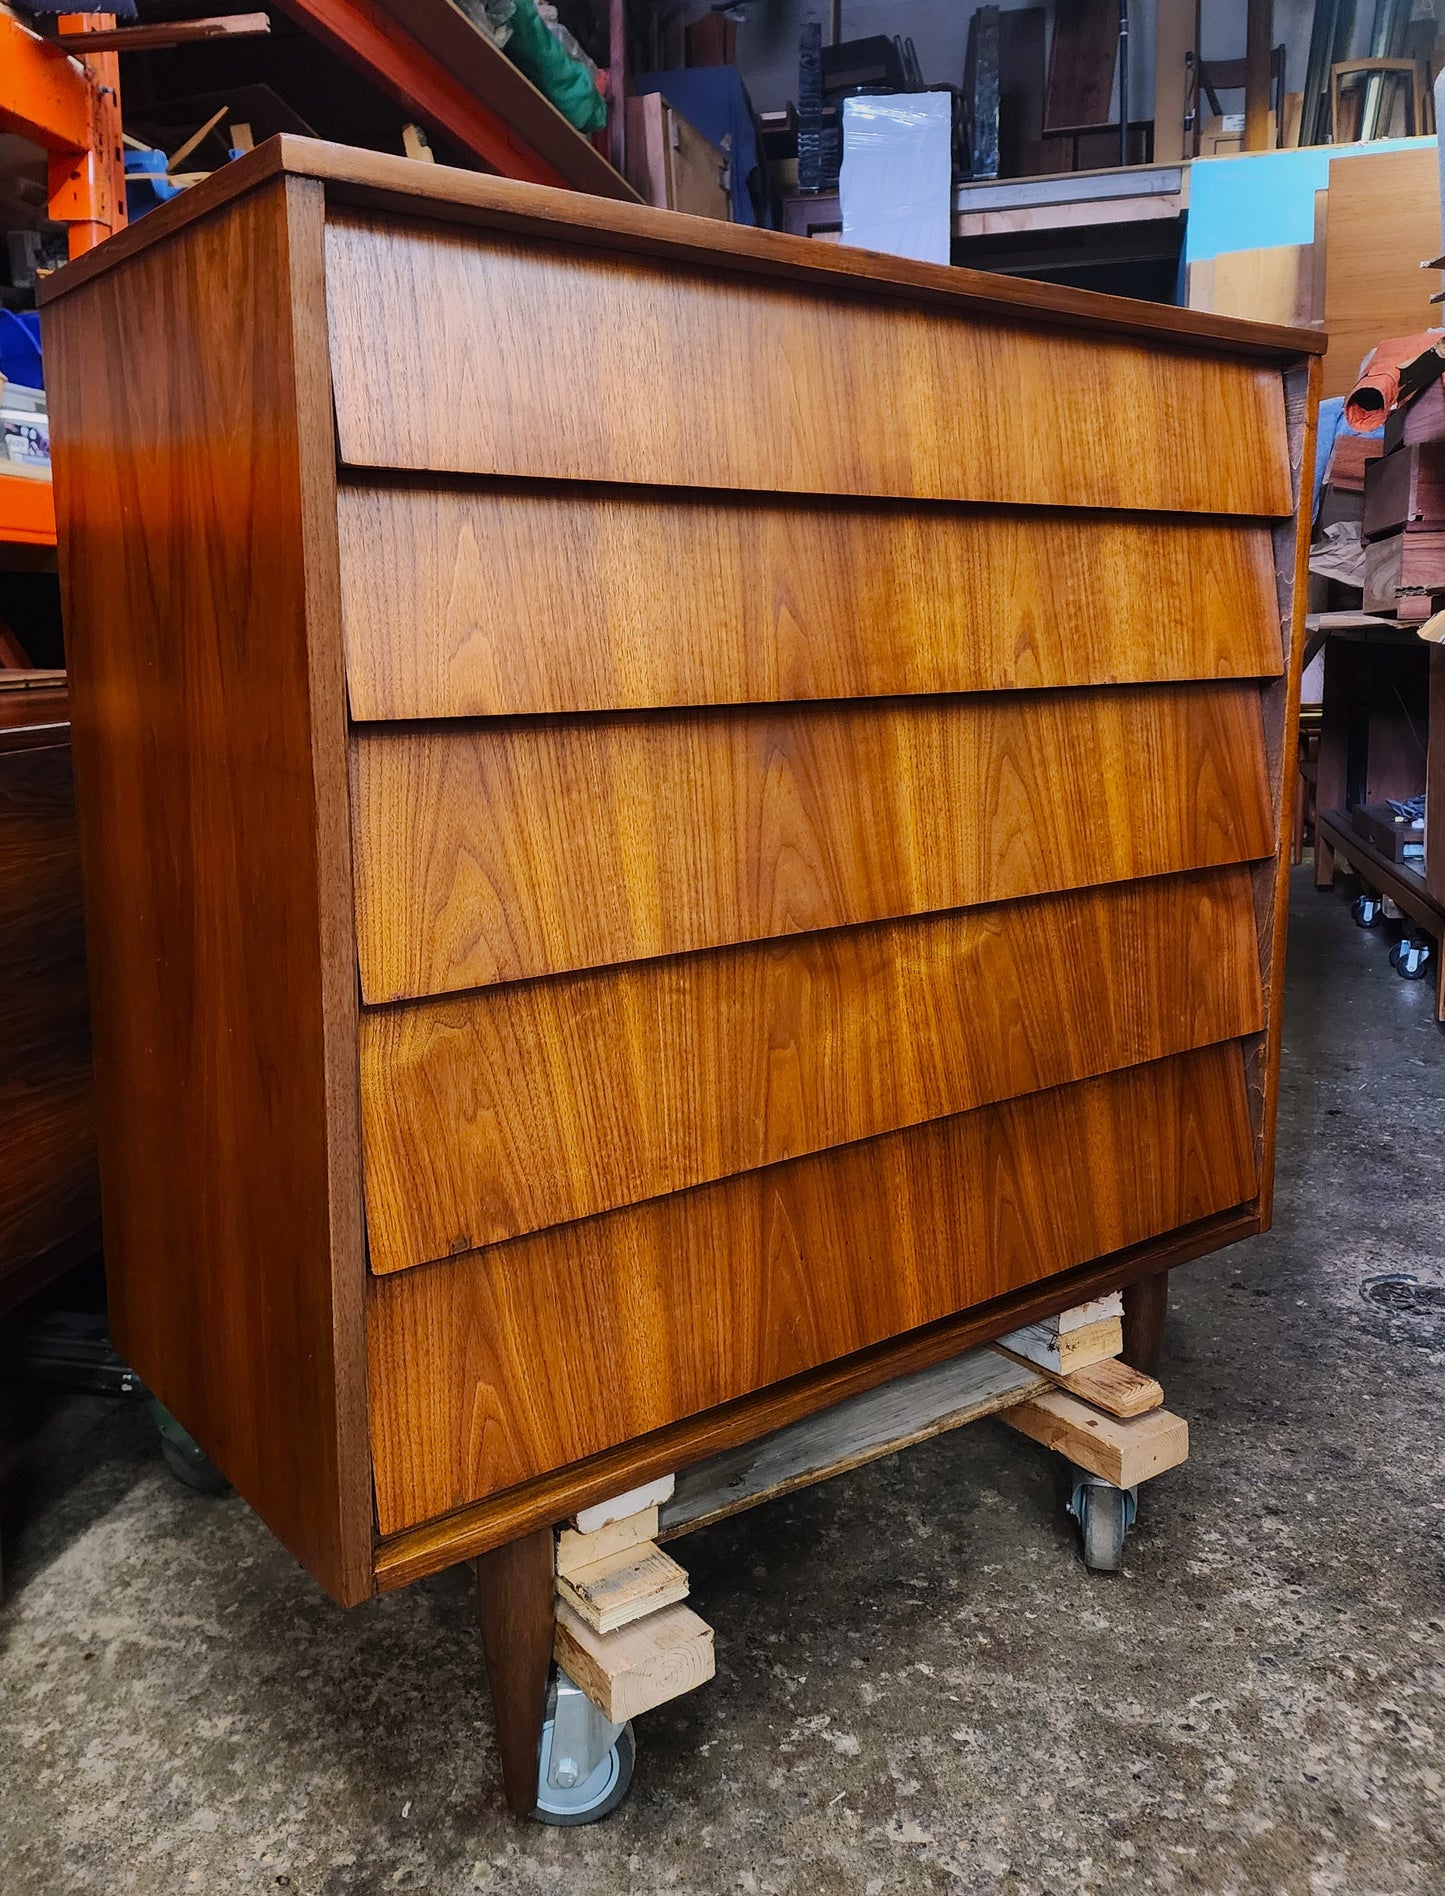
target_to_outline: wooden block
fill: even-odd
[[[1343,428],[1335,439],[1326,476],[1331,487],[1348,492],[1363,492],[1367,463],[1380,457],[1384,451],[1382,439],[1363,437]]]
[[[1123,1293],[1115,1292],[1059,1312],[1056,1318],[1044,1321],[1054,1323],[1060,1334],[1071,1332],[1115,1318],[1123,1318]]]
[[[1400,530],[1439,530],[1445,527],[1445,445],[1425,443],[1401,447],[1397,452],[1386,453],[1367,464],[1365,472],[1363,529],[1366,539],[1376,539]]]
[[[568,1575],[557,1574],[557,1594],[598,1633],[611,1632],[685,1598],[690,1588],[685,1570],[667,1554],[648,1541],[644,1546],[622,1549]]]
[[[667,1475],[628,1491],[608,1501],[594,1504],[572,1517],[572,1526],[581,1534],[592,1533],[610,1524],[622,1521],[650,1507],[658,1506],[670,1498],[673,1492],[675,1477]]]
[[[1065,1373],[1039,1367],[1015,1352],[997,1344],[992,1347],[998,1356],[1017,1367],[1033,1371],[1056,1387],[1061,1388],[1109,1414],[1120,1417],[1131,1417],[1161,1406],[1163,1398],[1162,1387],[1154,1378],[1147,1376],[1116,1359],[1108,1359]]]
[[[1061,1334],[1057,1327],[1057,1319],[1027,1326],[998,1340],[1006,1349],[1044,1369],[1065,1374],[1119,1354],[1123,1346],[1121,1319],[1114,1317]]]
[[[581,1533],[571,1528],[562,1529],[558,1538],[556,1568],[558,1575],[570,1578],[580,1570],[623,1550],[636,1547],[655,1538],[658,1530],[658,1507],[653,1505],[589,1533]]]
[[[1060,1382],[1068,1393],[1117,1418],[1131,1418],[1161,1407],[1163,1402],[1163,1387],[1153,1378],[1118,1360],[1108,1360],[1074,1371]]]
[[[556,1661],[595,1703],[610,1722],[618,1724],[688,1692],[713,1677],[715,1669],[713,1631],[699,1616],[683,1605],[671,1605],[626,1628],[607,1634],[596,1633],[564,1602],[558,1604],[554,1650]]]
[[[1003,1420],[1032,1439],[1067,1456],[1074,1464],[1121,1487],[1131,1487],[1183,1462],[1188,1456],[1188,1427],[1185,1420],[1162,1409],[1126,1420],[1105,1415],[1061,1388],[1024,1401],[1003,1412]]]

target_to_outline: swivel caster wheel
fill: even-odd
[[[158,1400],[151,1398],[146,1405],[159,1433],[163,1460],[177,1480],[198,1493],[216,1495],[226,1492],[231,1484],[194,1440]]]
[[[1404,979],[1419,979],[1424,977],[1433,951],[1429,940],[1407,936],[1390,949],[1389,959],[1397,974]]]
[[[1356,925],[1362,928],[1372,928],[1379,925],[1382,917],[1383,905],[1382,898],[1366,891],[1354,899],[1351,912]]]
[[[623,1801],[631,1786],[635,1761],[635,1743],[631,1722],[614,1726],[561,1669],[557,1671],[549,1693],[539,1757],[537,1802],[532,1813],[534,1820],[554,1826],[572,1826],[596,1823],[610,1815]]]
[[[1084,1563],[1091,1572],[1117,1572],[1122,1569],[1124,1545],[1128,1529],[1135,1521],[1137,1509],[1137,1490],[1119,1488],[1095,1475],[1076,1469],[1068,1510],[1080,1524]]]

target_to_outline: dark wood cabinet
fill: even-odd
[[[0,671],[0,1312],[7,1310],[99,1247],[99,1205],[81,888],[72,778],[68,702],[63,675]]]

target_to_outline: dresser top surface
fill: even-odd
[[[282,175],[321,181],[329,204],[549,239],[561,244],[800,285],[823,293],[840,290],[949,309],[959,314],[1035,321],[1283,361],[1325,351],[1326,339],[1319,331],[1266,325],[946,265],[923,264],[843,245],[822,245],[815,241],[290,135],[275,136],[55,273],[40,290],[42,304],[61,298],[222,205]]]

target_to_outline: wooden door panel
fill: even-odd
[[[342,586],[351,715],[362,720],[487,716],[1279,675],[1282,652],[1271,535],[1264,523],[1203,517],[767,499],[533,484],[468,488],[346,483],[339,494]]]
[[[1293,510],[1278,367],[1229,355],[995,317],[960,315],[818,287],[802,288],[512,237],[396,223],[334,211],[325,232],[331,351],[340,459],[356,466],[767,491],[1274,515]]]
[[[1260,1029],[1263,1013],[1250,873],[1242,867],[819,934],[364,1012],[361,1024],[362,1115],[371,1268],[384,1273],[840,1144]]]
[[[364,999],[377,1002],[1266,856],[1274,849],[1258,689],[1229,684],[909,700],[581,720],[363,729],[355,741],[353,806],[359,955]]]
[[[1257,1181],[1241,1049],[1233,1042],[913,1128],[372,1282],[369,1297],[371,1435],[380,1532],[392,1533],[747,1392],[1254,1197]]]

